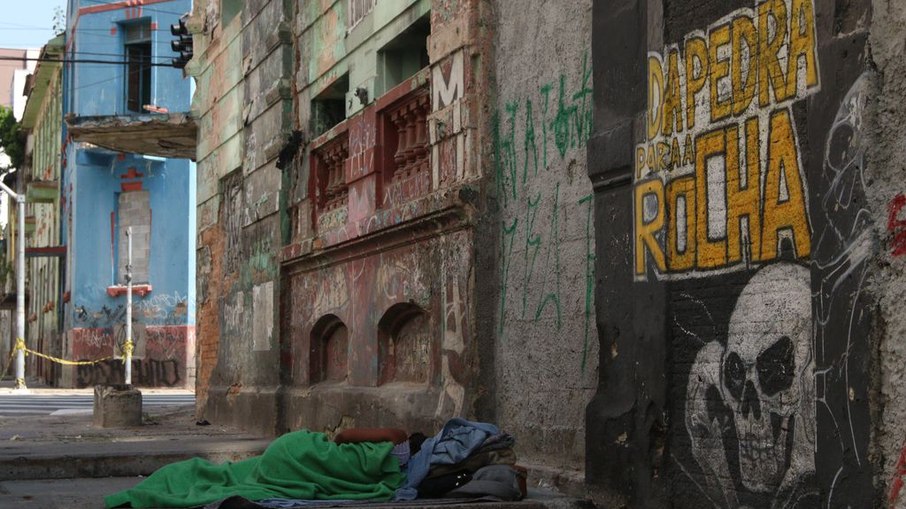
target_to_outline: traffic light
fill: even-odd
[[[171,65],[176,68],[183,69],[193,56],[193,41],[192,36],[189,32],[186,23],[188,16],[187,14],[182,16],[177,24],[172,24],[170,28],[171,33],[176,39],[171,42],[171,49],[180,56],[171,60]]]

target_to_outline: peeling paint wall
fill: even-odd
[[[34,231],[26,237],[26,247],[56,247],[60,245],[60,196],[59,185],[61,173],[60,154],[62,139],[62,82],[61,69],[57,67],[46,82],[42,105],[27,105],[39,111],[30,133],[31,140],[30,165],[26,170],[26,222],[30,215],[34,221]],[[58,357],[62,354],[61,271],[61,259],[57,257],[26,258],[26,280],[32,284],[26,309],[26,342],[30,348],[48,355]],[[33,357],[27,369],[48,384],[56,383],[59,375],[59,368],[49,361]],[[7,280],[14,284],[15,273],[10,265]]]
[[[273,393],[278,377],[277,322],[275,312],[279,290],[276,256],[281,237],[281,219],[278,213],[283,177],[275,165],[276,157],[293,125],[288,83],[294,59],[289,37],[293,10],[291,3],[278,1],[243,3],[239,13],[225,21],[220,13],[220,1],[195,2],[189,28],[194,32],[195,58],[189,70],[198,81],[191,108],[199,121],[198,160],[198,242],[197,257],[198,331],[197,354],[199,361],[197,392],[199,417],[220,418],[252,425],[269,432],[274,429]],[[252,412],[238,409],[251,404],[245,397],[272,398]]]
[[[454,415],[471,413],[469,375],[474,372],[473,305],[471,206],[460,194],[476,173],[463,149],[471,131],[467,128],[462,66],[453,78],[461,83],[443,104],[431,101],[431,92],[445,76],[440,72],[450,52],[430,53],[426,39],[413,36],[401,43],[402,34],[428,29],[431,1],[418,1],[373,3],[371,11],[356,3],[357,12],[347,12],[348,2],[312,3],[296,20],[297,47],[307,74],[297,82],[298,126],[313,137],[309,151],[296,160],[294,190],[290,197],[291,242],[283,251],[284,283],[282,348],[285,353],[282,366],[286,386],[285,425],[332,429],[345,420],[359,426],[387,426],[432,430]],[[331,87],[347,86],[333,92],[344,115],[322,135],[312,120]],[[413,60],[412,75],[395,82],[387,51]],[[343,404],[324,406],[325,400],[339,398]],[[438,154],[452,150],[442,164]],[[351,17],[355,26],[344,26]]]
[[[585,144],[591,132],[592,104],[589,2],[572,2],[565,8],[547,4],[540,16],[507,2],[430,0],[390,2],[326,0],[300,3],[266,2],[249,7],[223,27],[217,1],[196,2],[191,25],[195,27],[196,61],[190,66],[199,83],[192,107],[200,121],[199,160],[199,415],[278,433],[301,426],[334,432],[339,426],[395,426],[432,432],[454,415],[493,420],[519,437],[519,454],[528,462],[565,471],[579,479],[584,455],[584,408],[594,393],[598,359],[592,295],[594,252],[591,187],[586,174]]]
[[[597,335],[594,314],[594,235],[592,189],[586,170],[586,142],[591,133],[593,115],[590,1],[546,2],[528,11],[521,2],[497,2],[495,73],[497,83],[492,138],[496,198],[500,212],[498,239],[499,302],[496,326],[497,398],[499,423],[520,438],[520,452],[525,460],[570,469],[581,469],[585,452],[584,431],[584,409],[594,393],[597,380]]]
[[[465,384],[473,362],[471,237],[467,229],[474,192],[465,186],[478,175],[477,159],[470,145],[477,119],[464,99],[474,82],[462,64],[464,35],[457,46],[440,48],[430,57],[437,61],[440,79],[459,79],[457,87],[445,89],[442,102],[431,103],[432,69],[390,80],[377,54],[384,48],[406,51],[400,34],[425,35],[431,1],[402,2],[356,2],[351,10],[347,1],[292,3],[275,1],[247,6],[224,27],[217,2],[196,2],[190,23],[195,34],[196,61],[189,67],[199,83],[192,107],[200,121],[198,218],[199,372],[199,415],[237,422],[266,431],[280,431],[302,425],[318,428],[334,427],[344,416],[318,412],[320,398],[338,391],[348,403],[341,413],[381,400],[386,412],[361,414],[358,424],[415,426],[430,431],[446,418],[470,411]],[[312,120],[322,99],[341,112],[338,125],[322,134]],[[420,402],[415,409],[400,407],[400,386],[417,379],[427,387],[410,391]],[[411,61],[426,67],[428,48],[423,40]],[[348,386],[333,388],[318,382],[348,379]],[[458,16],[474,24],[474,10],[463,9]]]

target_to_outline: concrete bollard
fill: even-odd
[[[131,385],[125,384],[107,385],[95,385],[94,395],[93,418],[93,426],[106,428],[142,426],[142,393]]]

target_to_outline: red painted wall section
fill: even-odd
[[[310,201],[316,204],[312,215],[313,227],[319,234],[322,246],[326,247],[374,232],[376,222],[385,226],[378,217],[401,216],[400,209],[417,199],[428,195],[433,190],[430,166],[428,122],[429,105],[428,68],[383,95],[360,112],[313,141],[312,174],[317,179],[310,188]],[[322,181],[327,178],[325,157],[319,156],[344,136],[347,140],[348,154],[344,164],[344,183],[349,191],[345,209],[325,205],[324,194],[328,183]],[[454,148],[451,157],[457,156]],[[451,172],[455,173],[455,163]]]
[[[147,326],[142,329],[137,328],[133,333],[137,345],[133,363],[132,380],[134,385],[144,387],[193,387],[194,380],[195,326]],[[80,361],[92,361],[111,357],[115,342],[125,337],[120,328],[75,328],[69,332],[73,359]],[[118,358],[105,360],[91,365],[67,366],[72,372],[73,385],[79,387],[123,383],[124,371],[122,360]]]
[[[290,319],[291,355],[284,357],[294,385],[307,386],[319,383],[318,377],[312,375],[310,351],[323,351],[316,342],[332,339],[332,333],[322,334],[318,323],[325,317],[337,317],[347,328],[349,347],[343,350],[349,353],[346,383],[352,386],[374,387],[386,383],[403,382],[424,384],[424,388],[454,386],[449,392],[442,391],[436,405],[450,410],[462,408],[461,381],[465,376],[462,358],[469,347],[468,325],[471,321],[468,303],[469,273],[472,262],[470,232],[460,231],[432,239],[413,239],[404,246],[384,251],[372,248],[371,252],[358,253],[361,257],[331,267],[291,274],[289,283],[290,305],[294,310]],[[326,359],[330,365],[343,365],[340,359]]]
[[[379,191],[379,182],[375,173],[377,168],[375,164],[376,142],[376,131],[375,112],[373,108],[367,108],[361,114],[349,119],[349,154],[346,164],[345,177],[349,187],[348,222],[359,222],[373,213],[376,207],[376,197]]]
[[[890,236],[891,254],[896,257],[906,255],[906,195],[898,193],[890,203],[888,207],[888,221],[887,228]]]

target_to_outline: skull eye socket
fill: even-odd
[[[783,336],[771,346],[760,354],[756,361],[756,367],[762,392],[768,396],[772,396],[789,388],[794,380],[795,360],[792,340],[787,336]]]
[[[746,368],[744,363],[737,353],[731,352],[727,357],[724,366],[724,381],[727,388],[731,395],[737,400],[741,399],[746,379]]]

